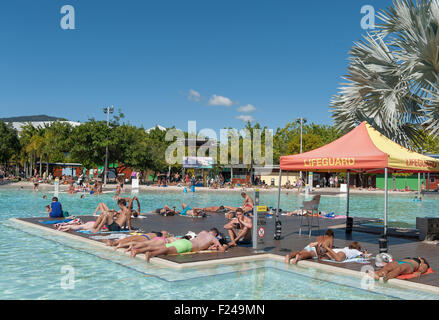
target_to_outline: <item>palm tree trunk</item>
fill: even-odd
[[[49,157],[47,153],[46,155],[46,177],[48,177],[49,173]]]
[[[33,173],[33,152],[31,152],[30,155],[30,168],[29,166],[30,172],[30,177],[32,177]]]
[[[39,170],[39,174],[41,178],[42,174],[42,155],[40,155],[40,162],[39,160],[40,164],[38,165],[40,165]]]

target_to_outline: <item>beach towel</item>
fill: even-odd
[[[90,230],[76,230],[76,232],[78,232],[86,234],[92,234],[94,233]],[[122,230],[120,231],[111,231],[114,232],[120,232],[118,233],[131,232],[128,230]],[[106,230],[104,230],[99,232],[97,233],[107,233],[110,231]]]
[[[53,224],[66,223],[71,221],[74,219],[66,219],[62,220],[52,220],[44,221],[40,220],[39,222],[46,225]]]
[[[342,261],[338,262],[338,261],[327,259],[322,259],[322,261],[337,263],[348,263],[352,262],[361,263],[363,264],[370,263],[370,259],[372,256],[372,254],[365,254],[367,255],[360,256]],[[317,259],[317,257],[314,257],[314,259]]]
[[[169,256],[174,255],[187,255],[200,253],[204,254],[205,253],[219,253],[222,251],[214,250],[201,250],[203,251],[193,252],[189,252],[173,254],[168,254]],[[226,250],[225,252],[227,252]]]
[[[204,213],[202,215],[196,216],[189,215],[185,215],[177,214],[182,217],[193,218],[204,218],[208,216]]]
[[[129,236],[130,235],[122,234],[109,234],[111,235],[101,236],[92,236],[89,238],[96,240],[104,240],[119,239],[123,239]]]
[[[339,261],[332,260],[326,259],[322,259],[321,261],[336,263],[353,263],[351,262],[365,264],[370,263],[370,259],[369,258],[359,257],[355,257],[357,258],[348,259],[339,262]],[[316,257],[315,259],[317,259]]]
[[[416,278],[416,275],[414,273],[410,273],[412,274],[401,275],[397,277],[397,279],[406,280]],[[420,275],[423,276],[434,273],[435,271],[431,268],[430,268],[424,273]]]
[[[328,219],[346,219],[346,215],[339,215],[327,214],[324,216],[320,216],[321,218]]]

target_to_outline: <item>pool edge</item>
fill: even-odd
[[[177,263],[155,257],[150,260],[151,263],[158,266],[167,267],[179,270],[189,268],[241,262],[248,262],[264,260],[266,259],[280,262],[284,262],[284,257],[280,255],[271,253],[267,253],[265,254],[251,255],[251,256],[220,259],[199,262],[181,263]],[[49,228],[15,218],[11,218],[8,220],[32,228],[45,231],[52,234],[69,238],[75,240],[81,241],[100,248],[104,248],[109,251],[129,257],[129,253],[126,253],[120,250],[115,250],[101,242],[89,239],[79,236]],[[311,261],[301,260],[298,264],[299,267],[307,267],[321,270],[325,272],[348,275],[358,278],[363,278],[365,273],[358,271],[338,267]],[[387,283],[404,289],[410,289],[429,292],[439,295],[439,287],[397,279],[390,279]],[[138,254],[135,259],[145,260],[145,254]],[[379,282],[383,282],[382,278]]]

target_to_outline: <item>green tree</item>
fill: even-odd
[[[109,138],[112,130],[111,126],[107,126],[106,121],[96,121],[93,119],[92,119],[78,126],[73,128],[72,133],[69,139],[69,144],[72,146],[70,152],[72,161],[78,162],[88,169],[104,164],[106,151],[106,146],[111,144],[110,143],[111,138]]]
[[[300,125],[295,122],[291,122],[286,124],[284,128],[278,128],[274,136],[274,162],[279,163],[280,156],[300,153]],[[332,126],[311,123],[303,125],[302,136],[302,152],[307,152],[323,146],[339,138],[343,134]]]
[[[11,124],[7,124],[0,120],[0,163],[7,165],[13,156],[18,154],[20,150],[20,145],[17,131],[13,128]]]

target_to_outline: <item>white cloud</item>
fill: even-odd
[[[233,103],[229,98],[221,96],[218,96],[214,94],[209,100],[209,105],[216,106],[224,106],[229,107],[233,105]]]
[[[240,112],[249,113],[255,111],[256,109],[252,104],[248,104],[245,106],[241,106],[236,110]]]
[[[200,93],[192,89],[189,90],[188,100],[193,100],[197,102],[199,102],[201,97]]]
[[[238,115],[240,116],[236,116],[235,118],[243,121],[246,122],[251,121],[249,122],[253,122],[256,120],[250,115]]]

